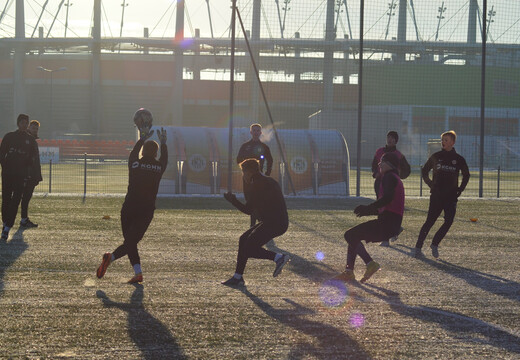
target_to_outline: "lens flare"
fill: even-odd
[[[319,290],[319,296],[321,300],[324,305],[330,308],[334,308],[342,306],[345,302],[347,298],[348,294],[348,290],[344,282],[337,280],[332,279],[327,281],[323,283]]]
[[[358,313],[352,313],[349,320],[350,326],[354,328],[359,328],[363,326],[364,324],[364,317],[362,314]]]
[[[323,261],[325,256],[323,252],[319,251],[315,254],[315,258],[319,261]]]

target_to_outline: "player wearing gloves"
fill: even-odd
[[[156,159],[159,146],[154,140],[147,141],[155,132],[148,127],[140,129],[140,137],[130,154],[128,163],[129,169],[129,182],[127,194],[121,210],[121,223],[124,241],[113,253],[104,253],[101,264],[97,270],[97,277],[102,278],[110,264],[117,259],[127,255],[136,275],[127,282],[130,283],[139,283],[143,281],[140,259],[137,247],[138,242],[142,239],[153,218],[155,207],[155,202],[161,178],[167,166],[168,154],[166,143],[167,138],[165,129],[157,130],[157,134],[161,144],[160,148],[161,152],[159,160]],[[139,158],[141,147],[143,156]]]
[[[458,198],[464,190],[469,180],[470,176],[469,170],[465,159],[455,151],[454,146],[456,139],[456,133],[453,131],[448,131],[441,135],[442,150],[433,154],[422,168],[422,177],[424,181],[430,188],[430,200],[427,218],[420,231],[416,245],[411,254],[416,257],[422,256],[422,247],[426,237],[442,211],[444,211],[444,223],[438,230],[434,236],[430,247],[435,258],[439,257],[438,248],[439,244],[447,233],[454,220]],[[462,173],[462,180],[460,186],[458,184],[459,173]],[[433,179],[429,179],[429,172],[433,170]]]
[[[255,224],[240,237],[235,274],[222,284],[229,286],[240,286],[245,284],[243,276],[248,258],[267,259],[272,260],[276,263],[273,277],[278,276],[286,263],[290,260],[289,256],[264,249],[263,246],[272,239],[285,233],[288,227],[288,215],[285,200],[278,183],[273,179],[262,174],[259,167],[259,161],[255,159],[248,159],[240,163],[244,182],[248,184],[248,195],[246,205],[239,201],[234,194],[228,192],[224,194],[225,199],[243,213],[250,215],[254,212],[258,217],[259,222]]]
[[[405,196],[403,184],[398,174],[399,162],[399,158],[393,153],[385,153],[382,157],[379,163],[380,172],[382,176],[377,200],[369,205],[361,205],[355,208],[354,213],[359,217],[371,215],[378,215],[377,219],[366,222],[356,226],[346,231],[344,237],[348,244],[346,270],[334,278],[343,281],[355,281],[354,268],[356,257],[358,254],[366,265],[366,270],[360,282],[365,282],[376,272],[380,269],[380,265],[371,258],[361,240],[368,242],[380,242],[385,241],[399,232],[401,226],[404,210],[404,202]]]

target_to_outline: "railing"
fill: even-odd
[[[83,154],[83,158],[79,160],[61,161],[55,164],[51,161],[42,164],[43,181],[35,188],[35,193],[72,194],[85,197],[90,194],[125,194],[128,186],[128,168],[126,160],[102,160],[94,158],[87,154]],[[520,198],[520,171],[505,171],[498,167],[494,169],[489,169],[484,172],[484,197],[509,198]],[[413,167],[411,175],[403,181],[407,196],[429,196],[429,189],[421,179],[419,167]],[[374,197],[373,179],[369,168],[361,170],[361,196]],[[218,188],[215,184],[220,184],[215,177],[214,189],[208,191],[204,185],[190,184],[186,193],[193,194],[221,194],[225,192],[225,188]],[[478,197],[478,169],[470,169],[471,177],[466,190],[463,194],[464,197]],[[161,191],[175,194],[175,181],[161,187]],[[324,195],[318,185],[316,194]],[[352,181],[349,185],[351,190],[356,186]],[[344,191],[338,194],[338,196],[346,196]],[[352,168],[350,173],[354,173],[356,169]],[[179,178],[183,178],[183,174],[179,174]],[[213,168],[219,164],[212,164]],[[185,178],[181,181],[190,181]],[[165,188],[172,185],[171,189]]]

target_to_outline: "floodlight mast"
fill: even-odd
[[[231,32],[231,47],[230,70],[230,91],[229,114],[229,128],[228,151],[228,192],[232,192],[232,170],[233,164],[232,159],[233,145],[232,147],[233,135],[233,128],[234,106],[234,86],[235,48],[236,30],[235,32],[236,24],[236,0],[232,0]]]

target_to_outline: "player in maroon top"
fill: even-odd
[[[372,173],[374,180],[374,189],[377,197],[378,196],[382,175],[379,168],[379,163],[382,156],[386,153],[393,153],[398,156],[399,162],[398,173],[401,179],[406,179],[410,175],[411,169],[409,164],[407,160],[403,154],[396,147],[399,140],[398,132],[394,131],[388,131],[386,138],[386,145],[378,149],[375,154],[372,163]],[[382,241],[380,245],[386,247],[387,247],[391,244],[388,240]],[[398,235],[397,235],[389,239],[396,242]],[[400,228],[399,234],[403,231],[403,228]]]
[[[399,232],[401,226],[404,210],[404,202],[405,196],[403,184],[398,174],[399,158],[393,153],[385,153],[379,162],[379,166],[382,177],[380,188],[378,192],[378,199],[370,205],[361,205],[355,208],[354,212],[359,217],[370,215],[378,215],[377,219],[360,224],[352,228],[345,232],[344,237],[348,244],[346,270],[334,278],[343,281],[355,281],[354,268],[356,257],[358,254],[367,266],[361,282],[367,281],[374,273],[380,269],[380,265],[371,258],[361,241],[372,242],[380,242],[385,241]]]

